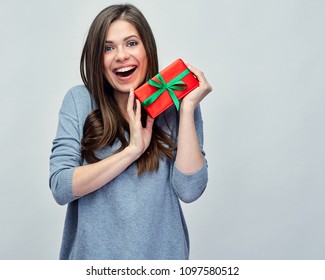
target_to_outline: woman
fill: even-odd
[[[201,72],[190,66],[188,67],[198,78],[201,85],[182,100],[180,111],[170,108],[154,120],[142,110],[139,101],[135,99],[133,90],[158,73],[158,62],[155,41],[151,30],[145,18],[137,8],[131,5],[113,5],[103,10],[95,19],[90,28],[81,57],[81,75],[85,85],[72,88],[65,96],[59,115],[59,124],[50,159],[50,186],[54,197],[59,204],[68,204],[60,255],[60,259],[189,259],[189,237],[179,201],[190,202],[196,200],[203,192],[207,183],[207,165],[202,148],[203,142],[202,120],[198,104],[212,89]]]

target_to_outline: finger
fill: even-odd
[[[139,100],[137,98],[136,101],[136,118],[139,122],[141,119],[141,105]]]
[[[206,80],[206,79],[203,72],[199,70],[193,66],[189,64],[187,64],[188,69],[197,77],[200,82],[205,82]]]
[[[127,104],[127,112],[129,116],[133,116],[134,114],[134,92],[132,87],[130,90],[130,91]]]
[[[186,63],[188,64],[186,64],[190,71],[194,73],[196,73],[202,75],[203,75],[203,71],[202,73],[201,71],[190,64]]]
[[[204,73],[196,68],[189,64],[186,64],[189,69],[197,78],[199,82],[201,88],[202,87],[206,93],[208,93],[212,91],[212,87],[211,86],[204,75]]]

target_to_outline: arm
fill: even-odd
[[[208,180],[207,165],[203,148],[203,123],[199,103],[212,89],[201,72],[190,66],[187,67],[197,76],[200,83],[200,86],[184,98],[181,104],[180,116],[178,134],[177,152],[172,175],[173,188],[178,197],[184,202],[189,203],[199,198],[205,189]]]
[[[72,189],[75,196],[81,196],[93,192],[112,180],[126,169],[131,164],[138,159],[147,148],[150,143],[152,131],[153,119],[148,116],[146,128],[143,128],[141,122],[141,107],[140,102],[136,99],[136,105],[134,110],[134,96],[133,89],[131,89],[127,106],[127,114],[130,127],[130,144],[124,150],[100,161],[89,165],[81,166],[76,168],[72,180]]]
[[[205,161],[201,150],[197,133],[195,125],[194,114],[195,109],[201,101],[212,89],[212,88],[208,83],[203,74],[203,73],[193,67],[188,65],[189,69],[196,75],[199,81],[199,87],[186,96],[183,100],[181,104],[180,113],[180,119],[178,135],[178,140],[176,160],[175,164],[178,169],[182,172],[187,174],[191,174],[199,170],[203,165]]]
[[[134,98],[132,91],[129,98],[127,107],[130,130],[130,142],[129,146],[120,152],[93,164],[81,166],[83,161],[80,151],[80,144],[82,125],[77,117],[80,112],[77,108],[85,104],[77,105],[71,93],[67,94],[62,105],[59,116],[59,123],[56,137],[53,142],[52,152],[50,158],[50,186],[54,197],[58,203],[62,205],[68,203],[77,198],[100,188],[121,173],[145,151],[151,140],[151,131],[153,120],[148,117],[146,129],[142,127],[140,119],[140,108],[139,103],[135,104],[137,109],[133,110]]]
[[[138,159],[139,155],[128,146],[120,152],[101,160],[98,162],[87,165],[77,167],[74,171],[72,178],[72,192],[76,197],[80,197],[92,192],[100,188],[112,180],[126,169],[131,164]]]

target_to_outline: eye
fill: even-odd
[[[104,51],[107,52],[109,52],[113,50],[114,49],[113,46],[107,45],[104,47]]]
[[[136,41],[130,41],[126,44],[128,45],[126,46],[133,47],[139,44],[138,43],[137,41]]]

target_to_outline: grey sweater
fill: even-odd
[[[50,157],[50,187],[56,201],[61,205],[68,204],[59,259],[189,259],[189,236],[179,200],[189,203],[200,197],[207,185],[207,163],[198,172],[189,175],[181,172],[176,168],[173,161],[166,159],[160,160],[159,171],[151,173],[146,172],[138,177],[136,163],[131,164],[127,169],[114,179],[98,190],[82,197],[74,197],[72,190],[72,175],[76,167],[86,164],[81,155],[80,147],[85,119],[96,106],[85,86],[76,86],[68,91],[63,101],[59,114],[59,122]],[[175,108],[171,107],[155,120],[161,128],[177,137],[176,112]],[[203,129],[200,108],[195,109],[195,122],[201,148],[203,155]],[[112,146],[106,147],[98,151],[97,155],[103,158],[112,154],[119,146],[118,142]]]

